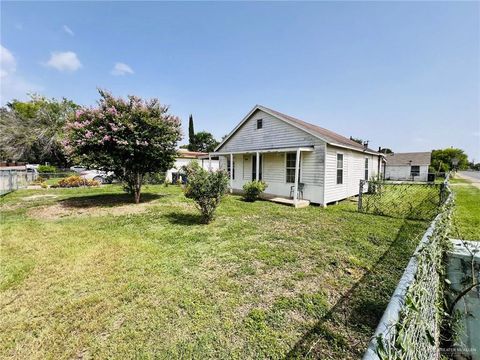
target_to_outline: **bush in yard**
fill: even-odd
[[[147,173],[144,178],[144,183],[153,185],[164,184],[166,180],[166,176],[165,173],[161,172],[156,172],[158,173]]]
[[[38,173],[55,173],[56,171],[57,170],[55,166],[51,165],[39,165],[37,168]]]
[[[126,191],[134,195],[135,204],[140,202],[141,188],[146,174],[152,173],[165,172],[173,166],[177,153],[176,146],[181,137],[181,124],[179,118],[169,113],[168,106],[161,105],[158,99],[143,100],[135,96],[130,96],[126,99],[116,98],[106,91],[99,90],[100,98],[97,108],[85,108],[76,111],[75,118],[70,120],[66,127],[67,138],[64,144],[71,158],[91,168],[106,171],[112,171],[117,179],[124,183]]]
[[[227,173],[223,171],[209,172],[200,167],[199,163],[191,162],[185,169],[187,177],[187,183],[184,190],[186,197],[194,200],[201,213],[203,222],[208,223],[213,219],[215,211],[228,187],[228,177]]]
[[[252,202],[256,201],[259,197],[262,192],[264,192],[267,187],[266,183],[262,181],[258,181],[254,180],[254,181],[247,182],[243,187],[243,198],[245,201]]]
[[[58,181],[58,187],[65,188],[77,187],[86,186],[99,186],[100,184],[98,181],[94,180],[88,180],[83,178],[79,176],[72,176],[65,178]]]

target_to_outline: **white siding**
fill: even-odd
[[[388,165],[388,162],[385,168],[385,180],[391,180],[410,181],[412,180],[410,175],[411,171],[410,165]],[[415,181],[428,181],[428,165],[421,165],[420,168],[420,176],[414,178]]]
[[[324,148],[324,144],[315,146],[314,152],[302,152],[300,178],[300,182],[304,182],[304,199],[310,200],[313,203],[323,204],[323,190]],[[290,196],[290,189],[295,184],[286,182],[286,155],[283,151],[276,153],[267,153],[263,154],[263,164],[262,176],[268,187],[266,191],[267,194],[286,197]],[[252,179],[252,157],[256,154],[234,154],[235,172],[235,178],[233,184],[234,190],[241,190],[244,184]],[[222,169],[227,169],[227,156],[221,156],[221,160],[220,165]]]
[[[252,161],[253,151],[287,148],[308,147],[314,146],[314,152],[302,152],[300,182],[305,183],[304,198],[314,203],[323,204],[324,154],[325,143],[314,136],[260,110],[257,110],[217,152],[246,152],[246,154],[235,154],[235,179],[233,183],[234,189],[241,190],[244,184],[252,179]],[[280,196],[289,196],[292,183],[286,183],[286,165],[284,152],[263,153],[263,164],[262,176],[268,187],[265,193]],[[262,119],[263,124],[262,129],[257,129],[257,119]],[[226,170],[226,161],[220,165]]]
[[[218,151],[223,152],[233,151],[234,152],[252,150],[256,150],[282,148],[306,146],[311,146],[317,143],[317,138],[258,109],[236,132]],[[256,129],[257,119],[263,119],[263,125],[262,129]]]
[[[174,163],[174,167],[166,172],[166,178],[170,183],[172,180],[172,173],[177,172],[181,169],[182,166],[186,166],[187,165],[191,162],[196,162],[205,169],[209,171],[209,160],[207,159],[202,159],[182,158],[177,158]],[[211,170],[214,171],[218,170],[220,167],[219,160],[211,160]]]
[[[377,156],[327,145],[326,167],[325,186],[325,203],[328,203],[341,200],[353,196],[358,195],[359,191],[359,181],[365,178],[365,159],[368,158],[369,178],[377,176],[378,163]],[[343,154],[343,184],[336,184],[337,174],[337,153]]]

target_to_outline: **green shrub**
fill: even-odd
[[[262,192],[264,192],[267,187],[266,183],[262,181],[258,181],[254,180],[254,181],[247,182],[243,187],[243,198],[245,201],[252,202],[256,201]]]
[[[166,176],[165,177],[165,173],[161,172],[156,172],[158,173],[149,173],[145,174],[143,181],[144,184],[152,184],[150,185],[164,184]]]
[[[198,164],[193,162],[186,167],[187,181],[184,191],[186,197],[194,200],[201,213],[203,222],[208,223],[213,219],[215,211],[228,187],[228,177],[227,173],[223,171],[211,172],[205,170]]]
[[[40,173],[55,173],[57,170],[55,166],[51,165],[40,165],[37,167],[37,171]]]

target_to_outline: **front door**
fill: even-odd
[[[252,155],[252,181],[255,180],[256,180],[256,163],[257,159],[256,155]],[[259,156],[260,161],[259,166],[259,180],[262,180],[262,173],[263,157],[261,153]]]

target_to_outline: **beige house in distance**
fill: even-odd
[[[263,180],[269,185],[265,193],[266,197],[278,197],[279,202],[285,199],[296,207],[305,206],[311,203],[325,205],[359,194],[359,181],[377,176],[383,167],[383,154],[371,149],[334,132],[289,116],[257,104],[218,146],[210,156],[220,156],[220,169],[227,170],[230,176],[230,186],[233,191],[240,191],[245,183],[252,180]]]
[[[428,171],[431,160],[431,152],[410,152],[408,153],[395,153],[386,155],[385,178],[387,180],[418,181],[428,181]]]

